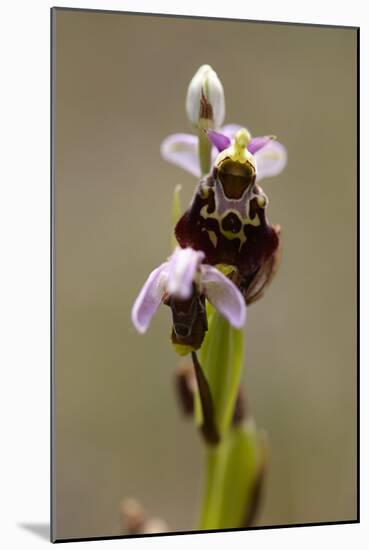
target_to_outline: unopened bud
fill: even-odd
[[[146,520],[146,515],[144,510],[141,504],[135,499],[131,498],[127,498],[121,502],[120,508],[122,528],[123,532],[127,532],[129,534],[137,534],[143,531]]]
[[[168,533],[170,530],[167,523],[162,519],[160,518],[155,517],[148,519],[148,520],[145,525],[144,529],[144,533],[147,534],[164,533]]]
[[[225,103],[223,86],[216,73],[210,65],[202,65],[195,74],[190,83],[188,89],[186,101],[186,109],[189,120],[194,126],[205,129],[216,128],[220,128],[225,118]]]
[[[240,386],[235,405],[232,422],[233,426],[238,426],[247,418],[248,414],[248,409],[245,392]]]
[[[196,382],[194,368],[192,362],[186,357],[180,361],[175,377],[175,387],[178,400],[181,410],[185,416],[191,416],[194,411],[194,394],[196,386]]]
[[[122,533],[124,535],[150,534],[155,533],[164,533],[169,532],[169,528],[166,522],[160,518],[156,517],[148,516],[140,502],[132,498],[128,498],[123,500],[120,506]]]

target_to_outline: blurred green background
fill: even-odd
[[[356,30],[347,29],[57,10],[55,26],[56,63],[55,110],[56,330],[55,334],[56,386],[55,414],[56,538],[120,535],[119,503],[123,497],[136,496],[150,513],[164,518],[171,530],[190,530],[195,526],[201,490],[203,447],[193,425],[181,416],[172,387],[178,360],[169,343],[170,311],[162,307],[145,337],[137,334],[130,322],[130,308],[149,272],[166,258],[170,251],[171,205],[174,184],[183,184],[182,201],[186,207],[195,186],[194,177],[160,159],[159,144],[169,133],[192,131],[186,119],[184,103],[188,82],[200,64],[211,63],[222,80],[226,95],[226,122],[245,124],[253,135],[276,134],[289,150],[288,167],[279,177],[265,180],[262,185],[270,200],[269,221],[282,224],[284,257],[278,275],[263,300],[249,307],[244,384],[257,425],[268,432],[272,451],[264,501],[257,525],[271,525],[356,519],[356,81]]]

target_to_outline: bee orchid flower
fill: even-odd
[[[265,178],[278,175],[284,168],[287,162],[287,152],[285,147],[272,136],[252,137],[247,146],[248,151],[254,156],[256,167],[256,182]],[[202,175],[198,155],[198,136],[184,133],[177,133],[168,136],[161,144],[161,155],[165,160],[182,168],[198,178]],[[219,131],[209,130],[206,133],[212,145],[212,165],[220,152],[229,147],[234,141],[236,134],[243,127],[236,124],[229,124],[222,127]]]
[[[234,283],[215,267],[203,263],[205,255],[202,251],[196,251],[191,248],[181,248],[177,247],[168,260],[152,271],[140,292],[132,308],[132,321],[138,332],[143,333],[147,330],[152,318],[162,303],[170,306],[172,310],[173,322],[173,330],[172,339],[174,344],[183,345],[186,353],[200,347],[207,328],[205,304],[205,297],[233,327],[240,328],[244,325],[246,318],[246,306],[243,296]]]

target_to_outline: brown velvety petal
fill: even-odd
[[[264,294],[266,289],[272,281],[279,267],[282,254],[282,249],[280,237],[281,230],[280,226],[275,226],[273,228],[278,239],[278,246],[271,255],[256,271],[256,272],[245,277],[239,282],[240,289],[244,296],[247,305],[249,305],[260,299]]]

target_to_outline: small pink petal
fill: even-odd
[[[188,299],[192,293],[192,287],[196,272],[205,255],[202,251],[196,251],[191,248],[181,248],[177,247],[168,262],[168,277],[167,290],[169,294],[184,300]]]
[[[208,265],[202,265],[201,269],[202,275],[201,279],[205,294],[210,303],[223,315],[234,328],[241,328],[244,324],[246,320],[246,307],[244,299],[241,293],[233,282],[231,281],[217,269]]]
[[[209,139],[213,146],[215,146],[218,151],[219,152],[220,152],[229,147],[231,143],[231,139],[225,135],[221,133],[212,130],[208,130],[206,133]]]
[[[254,154],[261,149],[267,145],[270,141],[275,139],[274,136],[260,136],[262,137],[258,137],[252,138],[250,142],[247,147],[248,151],[252,154]]]
[[[162,157],[167,161],[182,168],[198,178],[201,174],[198,156],[198,139],[196,135],[181,133],[169,135],[162,143],[160,149]]]
[[[142,333],[146,332],[153,316],[156,312],[160,305],[163,297],[167,280],[167,270],[168,262],[165,262],[152,271],[140,292],[132,308],[131,317],[133,323],[138,332]]]
[[[270,140],[265,146],[254,154],[256,165],[257,181],[258,181],[266,177],[271,177],[280,174],[287,164],[287,150],[282,144],[274,140]]]

